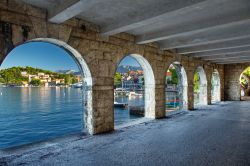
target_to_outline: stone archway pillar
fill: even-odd
[[[207,105],[208,103],[208,93],[209,95],[209,92],[211,97],[211,92],[212,91],[208,92],[208,85],[206,73],[203,67],[202,66],[198,66],[196,70],[198,72],[199,78],[199,104],[202,105]]]
[[[153,119],[157,118],[156,107],[155,91],[156,89],[155,78],[153,70],[149,62],[142,56],[138,54],[131,54],[128,56],[130,56],[136,59],[139,64],[140,64],[142,68],[144,73],[145,85],[145,117],[149,118],[153,118]]]
[[[191,82],[189,82],[188,91],[188,110],[194,110],[194,94],[193,81]]]
[[[210,79],[211,85],[211,102],[217,102],[221,101],[221,80],[220,75],[217,69],[214,69],[212,73],[211,80]]]
[[[188,102],[187,109],[190,110],[194,110],[194,85],[193,87],[194,81],[193,82],[194,78],[194,71],[193,67],[190,67],[186,69],[187,79],[188,83],[187,92]]]
[[[163,84],[156,84],[155,87],[155,103],[156,101],[155,110],[155,115],[154,115],[156,119],[160,118],[164,118],[166,113],[165,108],[165,85]]]
[[[85,123],[89,133],[91,134],[95,134],[108,132],[114,130],[114,111],[113,104],[114,106],[113,84],[112,86],[94,85],[92,88],[92,96],[93,108],[91,112],[88,111],[89,115],[85,115]]]
[[[212,86],[210,82],[212,81],[209,81],[207,87],[207,104],[210,105],[212,104],[212,92],[211,94],[212,90]]]
[[[156,114],[155,107],[154,107],[156,103],[155,98],[155,85],[149,84],[145,84],[145,117],[150,118],[156,118]]]
[[[205,66],[205,70],[206,74],[205,72],[207,79],[207,103],[205,104],[211,105],[212,103],[212,92],[211,94],[212,90],[212,77],[213,69],[209,66]]]

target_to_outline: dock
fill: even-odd
[[[119,108],[127,108],[128,107],[128,103],[122,103],[114,102],[114,107]]]
[[[144,106],[140,105],[142,106],[129,106],[129,111],[130,115],[143,116],[144,116],[145,112]]]

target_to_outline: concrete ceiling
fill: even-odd
[[[102,35],[113,35],[122,32],[126,32],[135,35],[137,43],[141,44],[153,42],[157,42],[162,50],[166,50],[171,49],[175,49],[177,53],[184,54],[221,64],[246,62],[250,61],[250,0],[22,0],[25,2],[41,8],[47,8],[49,15],[49,21],[56,23],[61,23],[73,17],[81,18],[100,26]]]

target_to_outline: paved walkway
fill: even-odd
[[[166,165],[171,166],[250,166],[250,102],[227,102],[216,105],[209,106],[199,110],[186,112],[163,119],[159,120],[155,120],[138,125],[118,130],[113,133],[95,136],[81,137],[77,136],[31,146],[16,150],[0,151],[0,165],[69,165],[73,166],[80,165],[115,166],[122,165],[162,166]]]

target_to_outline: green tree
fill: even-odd
[[[72,78],[71,84],[72,83],[73,84],[78,83],[78,80],[76,78]]]
[[[72,83],[72,81],[70,75],[66,75],[65,77],[64,75],[65,84],[68,85]]]
[[[5,83],[5,81],[1,76],[0,79],[0,83]]]
[[[41,81],[38,79],[33,79],[30,81],[30,85],[36,86],[40,86],[41,85]]]
[[[22,71],[20,67],[12,67],[12,68],[1,70],[0,73],[1,82],[6,84],[10,84],[21,85],[22,83],[22,81],[27,81],[28,78],[24,77],[21,75],[21,71]]]
[[[178,77],[176,69],[170,69],[170,71],[172,74],[172,84],[173,84],[177,85],[178,83]]]
[[[244,75],[246,76],[244,77],[242,76],[241,75],[240,82],[241,84],[245,86],[249,85],[248,84],[248,81],[245,77],[249,77],[250,77],[250,67],[249,67],[243,71],[242,75]]]
[[[243,88],[244,93],[245,91],[245,96],[249,96],[250,94],[250,90],[249,86],[250,80],[250,67],[246,68],[248,69],[245,69],[241,75],[240,80],[241,88]]]
[[[171,77],[167,78],[166,82],[167,80],[167,84],[173,84],[177,85],[178,83],[178,77],[177,72],[175,68],[169,68],[171,69],[167,69],[169,70],[167,71],[171,73]]]
[[[114,85],[117,86],[121,85],[122,77],[120,73],[116,73],[114,79]]]
[[[14,67],[2,70],[0,70],[0,82],[8,85],[9,84],[21,85],[23,81],[28,81],[28,77],[23,77],[21,74],[21,72],[26,72],[29,74],[34,75],[38,75],[38,73],[44,73],[50,75],[50,78],[51,76],[52,80],[57,79],[63,79],[65,80],[65,84],[71,84],[71,83],[76,81],[76,77],[72,74],[63,74],[50,71],[41,69],[35,68],[28,66],[24,67]]]
[[[195,71],[194,78],[194,92],[198,92],[199,91],[200,79],[199,75],[197,71]]]

